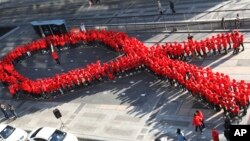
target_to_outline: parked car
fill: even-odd
[[[38,128],[34,130],[30,133],[29,133],[28,137],[28,141],[78,141],[77,137],[74,135],[70,133],[62,131],[58,129],[49,127],[40,127],[42,128]]]
[[[0,140],[7,141],[26,141],[28,135],[26,131],[22,130],[23,129],[16,128],[12,126],[4,124],[0,124]]]

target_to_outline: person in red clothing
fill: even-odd
[[[239,46],[242,46],[242,50],[240,51],[244,51],[244,45],[243,44],[244,40],[244,36],[242,35],[240,35],[239,40]]]
[[[240,110],[238,105],[234,104],[232,107],[232,109],[230,109],[232,114],[232,118],[237,117],[239,114]]]
[[[202,41],[201,39],[200,44],[203,55],[204,56],[208,55],[206,53],[206,43],[203,39]]]
[[[212,135],[213,141],[219,141],[219,134],[214,127],[212,130]]]
[[[196,56],[198,56],[202,57],[201,52],[201,46],[200,42],[196,41],[195,42],[195,47],[197,54]]]
[[[227,49],[231,49],[231,37],[230,33],[226,33],[227,43],[229,44],[229,48]]]
[[[205,128],[204,120],[204,116],[202,112],[203,111],[198,110],[197,109],[195,114],[199,116],[201,118],[202,126],[201,124],[202,128]]]
[[[215,42],[215,37],[213,35],[210,41],[210,46],[213,51],[213,54],[216,55],[216,51]]]
[[[221,47],[222,43],[221,42],[221,37],[219,33],[216,38],[216,46],[219,53],[220,55],[221,53]]]
[[[59,56],[57,52],[53,51],[52,53],[52,57],[56,62],[59,66],[60,65]]]
[[[224,48],[225,54],[227,54],[227,39],[225,35],[223,33],[221,37],[222,39],[222,44]]]
[[[195,127],[195,131],[197,132],[198,127],[200,131],[202,134],[202,127],[201,126],[202,124],[200,116],[199,116],[195,114],[194,114],[192,123]]]
[[[238,54],[239,50],[239,42],[237,38],[234,38],[233,41],[233,50],[234,48],[233,54]]]

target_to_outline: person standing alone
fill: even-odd
[[[169,3],[170,8],[172,12],[172,14],[176,13],[175,9],[174,8],[174,2],[173,4],[172,0],[170,0]]]
[[[3,105],[1,102],[0,106],[1,110],[3,113],[6,119],[9,119],[9,116],[7,112],[7,109],[4,103]]]
[[[8,107],[11,113],[14,117],[15,118],[17,118],[17,116],[14,106],[10,104],[8,104]]]
[[[160,0],[157,1],[158,5],[158,9],[160,14],[162,15],[163,14],[162,5],[160,1]]]
[[[185,136],[184,137],[184,133],[181,131],[182,130],[178,128],[176,134],[177,132],[177,137],[178,141],[186,141],[187,140]]]

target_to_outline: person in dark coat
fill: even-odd
[[[16,115],[15,107],[13,105],[9,104],[8,103],[8,107],[9,109],[11,114],[16,118],[17,118],[17,113]]]
[[[9,114],[8,116],[6,105],[1,103],[0,106],[1,110],[3,113],[6,119],[9,119]]]
[[[174,2],[173,4],[172,0],[170,0],[169,3],[170,8],[172,12],[172,13],[176,13],[175,9],[174,8]]]
[[[180,141],[186,141],[187,140],[184,134],[181,130],[181,129],[178,128],[176,134],[177,132],[177,140]]]

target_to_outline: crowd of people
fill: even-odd
[[[96,81],[99,81],[104,78],[115,79],[119,75],[135,69],[148,68],[153,73],[168,80],[171,85],[178,86],[184,90],[188,90],[192,95],[208,103],[217,110],[224,109],[225,114],[233,118],[241,113],[245,113],[249,103],[250,85],[244,82],[243,80],[239,82],[225,74],[212,71],[209,67],[205,68],[196,66],[183,61],[189,57],[197,55],[203,57],[212,50],[214,54],[221,53],[223,49],[226,52],[232,46],[238,54],[240,44],[243,44],[243,40],[244,36],[237,32],[221,34],[199,41],[191,39],[182,43],[167,43],[164,45],[158,45],[148,48],[141,42],[133,37],[129,37],[126,33],[103,30],[90,30],[88,31],[82,31],[78,33],[70,33],[63,35],[52,36],[35,41],[28,44],[19,46],[5,56],[0,63],[0,80],[7,85],[11,94],[15,95],[19,92],[38,96],[49,95],[52,93],[63,93],[76,87],[88,85]],[[66,46],[70,46],[74,47],[78,44],[86,43],[92,43],[97,42],[101,43],[117,52],[123,52],[124,54],[117,58],[108,62],[103,63],[99,60],[86,66],[85,68],[78,68],[65,73],[57,74],[51,77],[33,80],[27,78],[16,71],[14,66],[17,62],[30,54],[38,53],[42,50],[50,50],[52,45],[53,48],[60,48]]]
[[[212,38],[207,38],[203,40],[197,41],[198,40],[193,40],[193,38],[189,38],[187,41],[183,41],[183,43],[176,43],[178,42],[171,43],[167,43],[161,47],[165,48],[168,56],[173,59],[186,60],[195,56],[202,57],[206,57],[208,53],[213,53],[214,55],[223,53],[227,54],[229,50],[233,48],[233,54],[238,54],[240,50],[240,47],[242,47],[241,51],[244,51],[244,35],[240,34],[239,32],[235,31],[236,32],[218,34],[215,36],[210,37]]]

